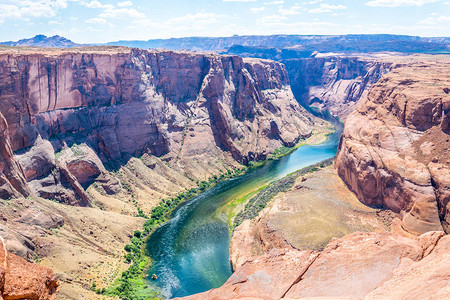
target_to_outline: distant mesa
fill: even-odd
[[[266,58],[278,60],[309,57],[317,52],[324,53],[365,53],[388,52],[411,53],[450,53],[450,37],[424,37],[400,35],[380,34],[324,35],[235,35],[227,37],[191,37],[143,40],[123,40],[105,43],[94,43],[99,46],[122,46],[145,49],[187,50],[204,51],[216,51],[222,54],[229,54],[249,57]],[[16,41],[0,42],[0,44],[13,46],[53,47],[66,48],[86,45],[75,43],[68,39],[57,35],[50,37],[43,35],[37,35],[33,38]]]
[[[0,42],[1,45],[14,46],[18,46],[41,47],[64,48],[68,48],[80,46],[80,44],[75,43],[68,39],[64,37],[57,35],[50,37],[46,37],[48,36],[40,34],[28,39],[22,39],[18,41],[14,41]]]

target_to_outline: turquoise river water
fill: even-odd
[[[319,145],[309,145],[300,147],[294,152],[275,161],[269,161],[262,166],[252,169],[244,175],[222,182],[183,203],[173,212],[171,220],[156,230],[147,241],[147,252],[154,262],[148,274],[157,274],[158,280],[149,282],[152,287],[160,291],[161,295],[167,298],[187,296],[221,286],[232,274],[229,258],[230,233],[227,218],[222,214],[218,213],[224,205],[253,191],[296,170],[332,157],[336,154],[340,134],[340,130],[330,136],[327,141]]]

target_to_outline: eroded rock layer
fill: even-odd
[[[450,217],[450,96],[449,92],[450,82],[450,62],[443,58],[434,62],[422,62],[393,70],[372,87],[367,97],[347,119],[338,151],[336,162],[338,173],[363,203],[373,206],[383,206],[401,215],[403,229],[414,234],[421,234],[428,231],[439,230],[449,231]]]

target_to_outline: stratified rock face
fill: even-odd
[[[314,58],[292,59],[288,59],[283,61],[288,71],[293,92],[299,102],[305,105],[313,106],[323,111],[329,111],[332,115],[344,120],[354,108],[358,100],[367,95],[370,87],[380,79],[382,75],[390,71],[393,66],[392,62],[393,58],[387,59],[382,57],[360,56],[334,56],[320,55]]]
[[[292,143],[302,134],[309,134],[309,121],[293,109],[299,108],[289,97],[287,73],[280,63],[257,60],[245,60],[235,57],[167,52],[152,52],[133,50],[128,53],[100,54],[65,53],[55,57],[40,55],[4,55],[0,56],[2,80],[2,95],[1,108],[10,127],[13,150],[31,146],[39,133],[44,138],[56,137],[60,134],[83,135],[106,158],[115,159],[121,157],[122,153],[139,154],[149,147],[153,154],[162,155],[175,148],[177,132],[180,136],[188,118],[192,116],[199,104],[210,113],[211,127],[215,127],[222,142],[243,158],[266,149],[257,149],[255,140],[252,149],[238,149],[237,142],[247,134],[257,137],[258,133],[250,131],[254,125],[261,131],[260,136],[278,138],[280,133],[287,144]],[[288,117],[297,117],[301,123],[290,127],[295,119],[288,123]],[[260,118],[269,115],[275,119],[275,124]],[[277,99],[282,96],[288,99]],[[293,131],[290,137],[288,131]]]
[[[7,251],[3,240],[0,236],[0,298],[6,300],[20,299],[41,300],[50,300],[55,299],[59,284],[59,283],[55,275],[50,269],[34,264],[30,263],[19,257]]]
[[[20,195],[29,196],[30,191],[26,183],[26,179],[20,165],[14,157],[14,156],[11,148],[7,122],[0,111],[0,198],[5,199],[22,196]]]
[[[249,260],[240,267],[222,287],[182,299],[350,299],[425,299],[437,295],[437,299],[445,299],[449,297],[448,281],[450,277],[450,254],[448,250],[450,237],[441,232],[429,232],[417,238],[409,238],[384,232],[356,233],[338,239],[333,239],[322,252],[274,249],[269,253]]]
[[[401,215],[402,219],[402,227],[410,233],[417,234],[435,230],[450,231],[450,143],[449,118],[450,96],[448,89],[450,85],[450,63],[444,59],[433,63],[417,63],[410,66],[393,70],[372,87],[367,97],[347,119],[337,154],[336,165],[339,175],[356,194],[362,202],[369,205],[386,207]]]
[[[57,199],[62,202],[89,205],[75,179],[81,187],[99,176],[104,168],[96,155],[104,162],[147,153],[163,157],[166,162],[184,167],[190,163],[189,158],[208,161],[221,159],[218,154],[229,153],[236,161],[246,163],[251,160],[263,158],[278,147],[294,145],[300,137],[311,135],[314,119],[296,103],[290,90],[287,72],[282,64],[264,60],[203,54],[164,52],[152,52],[128,48],[94,49],[84,51],[78,50],[73,51],[51,50],[39,52],[0,53],[0,109],[7,123],[11,149],[15,151],[22,149],[19,153],[25,176],[40,196]],[[78,158],[62,163],[55,161],[51,154],[51,146],[58,150],[74,144],[85,144],[94,151],[84,151],[87,158],[82,161]],[[50,182],[59,189],[49,191]],[[76,195],[72,195],[67,190],[74,190]]]

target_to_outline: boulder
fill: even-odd
[[[2,238],[0,236],[0,297],[6,300],[20,299],[41,300],[51,300],[55,299],[60,284],[55,275],[50,269],[34,264],[30,263],[6,250],[6,246]]]

